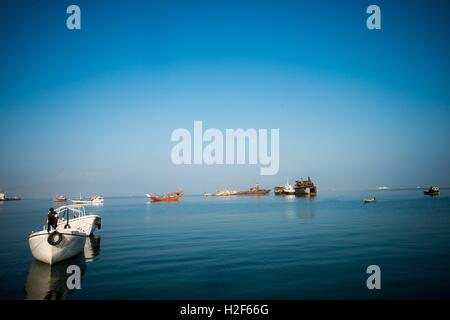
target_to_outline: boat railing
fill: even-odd
[[[72,214],[72,216],[77,217],[86,216],[85,209],[83,206],[73,205],[65,205],[55,209],[55,211],[58,215],[66,213],[70,214],[71,212]],[[64,221],[64,216],[62,216],[60,220]]]

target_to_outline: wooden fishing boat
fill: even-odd
[[[52,197],[52,201],[56,203],[60,203],[68,201],[66,200],[68,199],[64,196],[57,196],[53,198]]]
[[[155,195],[153,196],[149,194],[146,194],[150,202],[154,203],[155,202],[179,202],[180,199],[184,193],[182,191],[178,191],[180,192],[169,193],[162,196],[157,196]]]

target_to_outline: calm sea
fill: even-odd
[[[371,192],[320,193],[316,199],[276,197],[206,198],[199,196],[184,196],[180,203],[165,203],[149,204],[145,197],[125,198],[106,198],[103,207],[87,207],[87,211],[102,215],[102,229],[86,245],[84,255],[51,267],[33,260],[27,242],[29,232],[42,229],[48,208],[54,205],[48,200],[25,200],[0,203],[0,299],[49,298],[72,299],[309,299],[450,298],[450,190],[443,190],[439,197],[427,197],[420,190]],[[79,264],[83,272],[81,290],[68,291],[65,284],[67,264]],[[368,290],[366,286],[366,268],[370,265],[380,265],[382,290]],[[378,196],[379,202],[372,204],[363,204],[361,199],[370,195]]]

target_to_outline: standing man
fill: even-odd
[[[47,228],[47,232],[50,232],[51,227],[53,227],[53,229],[56,229],[58,220],[58,214],[55,212],[53,208],[50,208],[48,214]]]

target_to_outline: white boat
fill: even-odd
[[[208,196],[232,196],[237,194],[237,191],[231,190],[230,190],[227,188],[226,187],[223,191],[219,191],[215,193],[206,193],[203,195]]]
[[[293,186],[289,184],[289,182],[288,180],[283,188],[283,193],[288,195],[295,194],[295,190]]]
[[[57,230],[64,229],[67,225],[67,219],[69,219],[69,227],[73,229],[78,229],[83,232],[89,235],[93,234],[96,229],[101,229],[101,218],[99,215],[91,214],[86,215],[84,206],[70,205],[66,205],[64,206],[58,207],[55,211],[60,218],[58,220]]]
[[[87,199],[83,199],[80,193],[80,199],[70,199],[70,200],[73,204],[84,205],[102,205],[104,202],[104,198],[101,196],[93,196]]]
[[[87,234],[78,229],[68,228],[67,229],[55,230],[49,233],[47,230],[31,233],[28,239],[31,252],[34,258],[42,262],[53,264],[73,257],[83,252]]]

